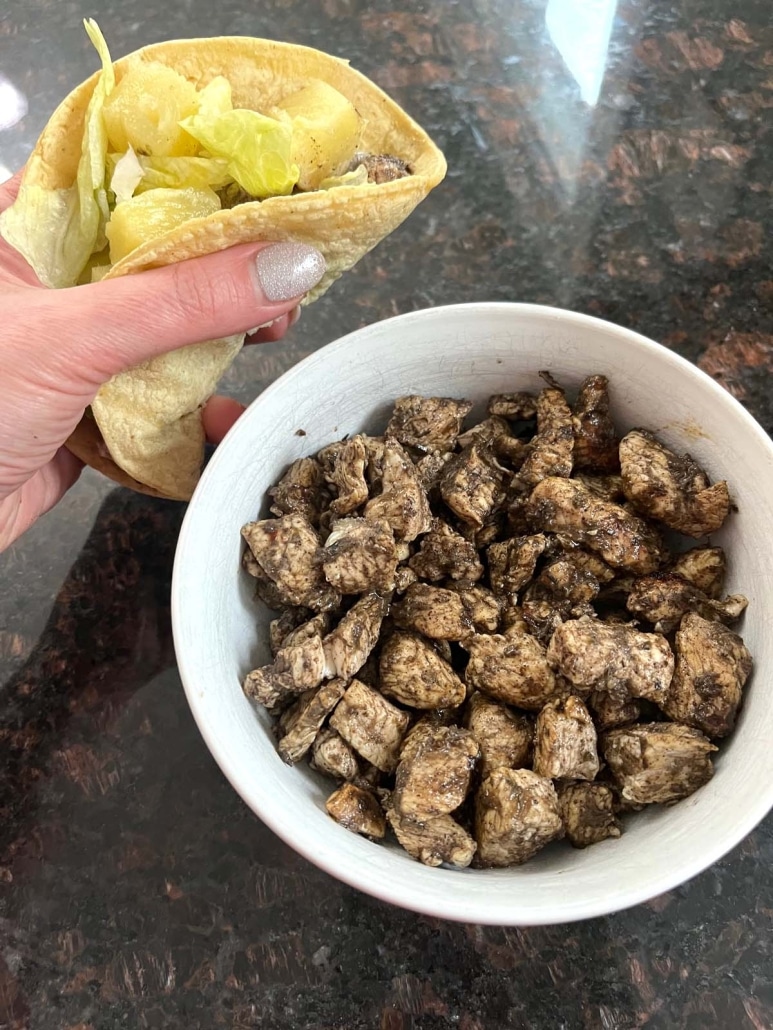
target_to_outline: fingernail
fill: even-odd
[[[286,242],[270,245],[259,252],[256,259],[256,271],[262,291],[267,300],[271,302],[280,302],[304,295],[319,282],[325,271],[325,261],[321,253],[308,244]]]
[[[301,318],[302,310],[300,306],[296,306],[290,313],[288,327],[290,328],[294,326]]]

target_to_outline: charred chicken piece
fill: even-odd
[[[636,700],[620,700],[602,690],[598,690],[591,693],[588,699],[588,706],[595,718],[595,722],[599,730],[603,731],[632,724],[638,721],[641,716],[641,704]]]
[[[669,718],[697,728],[710,737],[717,738],[727,736],[733,729],[742,697],[743,688],[752,670],[752,658],[741,637],[724,626],[695,614],[688,614],[683,619],[675,637],[676,665],[670,692],[662,706]]]
[[[383,694],[407,706],[419,709],[438,709],[455,708],[463,702],[466,696],[465,687],[450,665],[440,657],[435,649],[420,636],[414,633],[396,632],[386,642],[381,651],[379,667],[379,685]]]
[[[621,503],[625,501],[622,478],[620,474],[592,475],[580,472],[573,478],[580,483],[589,491],[603,500]]]
[[[437,491],[445,468],[454,456],[453,452],[434,452],[426,455],[419,460],[416,465],[421,484],[428,495]]]
[[[331,794],[326,803],[327,812],[335,821],[350,831],[375,839],[383,838],[386,831],[386,821],[380,805],[373,793],[351,783],[347,783]]]
[[[670,571],[686,580],[713,600],[719,599],[723,593],[726,571],[726,559],[721,547],[697,547],[676,556],[670,567]]]
[[[448,452],[454,449],[464,419],[473,406],[470,401],[436,397],[406,396],[397,399],[386,433],[387,438],[394,438],[404,446],[412,447],[425,452]]]
[[[473,631],[472,621],[460,595],[454,591],[431,586],[418,582],[409,586],[400,602],[395,603],[392,608],[392,616],[396,624],[403,628],[413,630],[431,639],[439,640],[460,641],[470,636]]]
[[[488,698],[480,692],[475,692],[467,702],[464,724],[469,730],[480,748],[480,772],[483,777],[498,767],[521,768],[530,766],[534,734],[534,725],[532,719]]]
[[[326,677],[338,677],[348,681],[362,668],[378,640],[382,622],[387,610],[387,602],[377,594],[371,593],[360,599],[341,620],[336,628],[323,639]]]
[[[525,863],[548,843],[563,836],[563,829],[556,792],[551,781],[529,770],[498,768],[484,778],[476,795],[475,816],[475,835],[478,845],[478,863],[484,867],[502,867]]]
[[[556,678],[548,663],[545,649],[530,634],[520,633],[511,636],[497,635],[480,635],[473,637],[468,646],[470,656],[465,676],[468,685],[495,699],[528,710],[537,711],[556,694]]]
[[[622,439],[619,449],[624,490],[627,497],[639,511],[688,536],[699,537],[716,532],[724,523],[730,508],[730,498],[727,484],[724,480],[711,485],[708,476],[689,455],[678,455],[661,444],[652,433],[644,430],[633,430]]]
[[[496,633],[499,628],[501,613],[501,607],[499,599],[489,590],[478,583],[473,584],[463,581],[449,584],[449,588],[457,593],[472,624],[473,630],[477,633]]]
[[[350,167],[352,171],[361,166],[365,167],[368,177],[368,182],[378,184],[388,183],[412,175],[411,169],[408,164],[400,158],[387,154],[370,154],[357,152],[352,160]]]
[[[571,560],[570,555],[556,560],[545,567],[535,582],[536,596],[544,596],[554,599],[558,602],[565,602],[569,606],[592,602],[600,591],[599,581],[589,569]]]
[[[615,472],[619,467],[618,446],[619,442],[613,421],[609,413],[608,381],[606,376],[595,375],[587,378],[581,386],[574,408],[572,421],[574,433],[574,463],[576,468],[589,470],[600,473]]]
[[[517,536],[502,542],[492,544],[488,549],[487,553],[491,586],[495,594],[502,596],[516,593],[529,583],[534,574],[537,562],[545,549],[546,541],[544,534],[539,533],[531,536]]]
[[[294,694],[298,694],[316,687],[321,683],[325,673],[325,654],[321,638],[315,635],[280,649],[272,664],[257,669],[249,673],[244,682],[243,688],[247,697],[269,708],[273,708],[286,702]]]
[[[483,568],[474,545],[456,532],[443,520],[437,518],[432,520],[431,530],[422,538],[418,551],[409,561],[409,565],[419,578],[433,582],[438,582],[447,578],[476,582],[483,574]]]
[[[352,748],[332,729],[326,727],[321,729],[314,740],[312,746],[310,763],[313,768],[324,775],[337,780],[350,781],[354,780],[359,776],[360,772],[356,756]]]
[[[599,771],[596,730],[587,708],[578,697],[571,695],[565,699],[548,702],[538,714],[536,724],[534,754],[534,772],[551,779],[593,780]]]
[[[520,611],[526,630],[546,648],[549,644],[556,630],[564,622],[564,617],[559,607],[549,601],[537,600],[526,598],[522,603]]]
[[[440,816],[421,822],[410,820],[399,815],[389,804],[386,809],[387,819],[400,844],[411,857],[430,867],[437,867],[444,864],[457,868],[465,868],[469,866],[475,853],[477,845],[471,836],[449,815]]]
[[[567,837],[575,848],[583,848],[610,838],[620,838],[622,830],[614,812],[614,793],[607,784],[579,782],[563,785],[558,788],[559,808]]]
[[[311,747],[318,732],[324,721],[340,700],[346,688],[344,681],[336,679],[325,683],[317,689],[309,691],[299,699],[289,719],[285,724],[285,734],[279,742],[278,749],[281,758],[290,765],[299,761]]]
[[[383,772],[393,772],[398,763],[400,747],[410,721],[409,715],[396,707],[375,691],[355,679],[350,684],[330,719],[330,725],[356,752]]]
[[[653,624],[656,631],[668,634],[679,625],[683,615],[693,611],[710,620],[731,623],[739,618],[748,605],[747,599],[741,595],[731,595],[723,601],[710,599],[700,590],[676,574],[663,573],[640,578],[635,581],[626,603],[627,610]]]
[[[674,656],[666,639],[658,634],[640,632],[629,626],[604,623],[598,619],[582,618],[563,623],[555,630],[547,652],[547,658],[552,668],[560,672],[574,687],[586,690],[603,690],[619,701],[624,701],[634,698],[645,698],[661,705],[667,697],[674,669]]]
[[[550,476],[536,485],[527,503],[527,514],[534,525],[542,530],[561,534],[598,555],[611,567],[627,569],[641,575],[656,571],[661,562],[661,542],[655,531],[643,520],[616,504],[602,500],[576,481]]]
[[[510,421],[527,421],[534,418],[537,413],[537,396],[524,392],[516,392],[494,395],[490,397],[487,407],[488,415],[505,418]]]
[[[285,605],[298,605],[321,611],[335,607],[340,601],[340,597],[326,581],[318,559],[319,539],[315,530],[303,516],[296,514],[246,524],[242,529],[242,533],[256,562],[278,591]]]
[[[480,528],[493,512],[500,498],[505,477],[505,471],[495,460],[487,447],[473,443],[449,461],[440,480],[441,496],[450,509],[464,522]]]
[[[672,803],[687,797],[710,780],[713,774],[713,768],[709,754],[717,749],[698,729],[673,723],[648,723],[608,731],[602,739],[602,752],[624,799],[635,804]]]
[[[395,789],[392,795],[392,805],[401,817],[423,822],[431,818],[451,813],[461,805],[467,795],[473,770],[479,754],[478,744],[467,730],[454,726],[439,725],[422,732],[414,744],[410,739],[416,728],[407,736],[396,773]]]
[[[363,437],[358,435],[345,442],[335,454],[332,471],[327,478],[337,488],[337,498],[330,503],[330,511],[337,518],[351,513],[362,506],[368,499],[368,485],[365,479],[365,468],[367,456]]]
[[[572,414],[562,389],[551,385],[542,390],[537,401],[537,433],[530,443],[530,452],[520,469],[517,478],[519,483],[528,490],[547,477],[567,477],[571,475],[573,464],[574,437],[572,425]]]
[[[389,523],[381,518],[344,518],[334,523],[322,552],[322,563],[325,577],[336,590],[345,595],[374,592],[387,593],[393,588],[397,557],[393,533]]]
[[[460,435],[457,442],[459,447],[464,448],[474,443],[484,447],[488,445],[496,457],[505,462],[514,470],[519,469],[529,452],[529,445],[520,440],[512,434],[510,427],[505,419],[493,416],[474,426],[466,432]]]
[[[430,529],[431,515],[428,499],[417,469],[403,448],[395,440],[388,440],[384,447],[382,493],[368,502],[365,509],[365,517],[371,519],[384,519],[389,523],[398,541],[410,542]]]
[[[278,618],[271,620],[269,627],[269,639],[272,656],[275,656],[282,646],[289,634],[308,620],[311,613],[307,609],[299,608],[286,608]],[[249,550],[244,554],[250,554]]]
[[[326,486],[322,466],[315,458],[306,458],[296,459],[276,486],[269,489],[268,494],[272,501],[270,512],[279,517],[289,514],[300,514],[313,526],[318,526],[321,513],[328,505],[330,498]]]

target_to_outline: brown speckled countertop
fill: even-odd
[[[343,887],[295,855],[252,816],[221,776],[193,725],[175,668],[169,624],[169,578],[182,507],[117,491],[89,472],[59,508],[0,560],[0,1030],[115,1030],[122,1028],[376,1030],[626,1030],[630,1028],[768,1030],[773,1026],[773,824],[769,819],[726,859],[681,889],[625,913],[576,925],[524,930],[451,925],[392,909]],[[309,311],[287,341],[243,354],[226,385],[246,401],[302,356],[351,329],[399,312],[441,303],[485,299],[535,301],[597,314],[656,338],[696,362],[741,399],[768,430],[773,426],[773,245],[770,228],[773,151],[773,30],[769,2],[714,0],[446,0],[264,0],[260,3],[133,0],[10,0],[0,12],[0,72],[28,102],[27,116],[0,131],[0,161],[9,171],[22,164],[53,106],[95,66],[80,20],[95,14],[117,56],[144,43],[177,36],[241,33],[308,43],[349,58],[395,96],[430,132],[448,155],[449,177],[412,218]]]

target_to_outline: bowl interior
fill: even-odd
[[[206,742],[227,777],[255,813],[294,848],[333,875],[375,896],[422,912],[465,921],[523,925],[567,921],[617,910],[660,893],[707,867],[745,836],[773,805],[773,710],[767,698],[772,639],[763,629],[773,584],[773,555],[764,542],[773,519],[773,448],[763,431],[732,398],[691,365],[640,336],[589,317],[529,305],[475,304],[417,312],[371,326],[316,352],[265,391],[244,415],[209,464],[187,513],[178,547],[173,590],[173,619],[178,662],[190,705]],[[523,867],[508,870],[462,871],[423,868],[397,847],[376,845],[339,827],[327,815],[323,804],[332,787],[303,764],[289,769],[277,755],[268,720],[245,699],[239,684],[247,670],[270,660],[267,642],[268,611],[253,599],[250,582],[240,569],[240,526],[257,515],[267,491],[291,462],[348,433],[382,431],[395,398],[405,393],[467,397],[481,405],[492,392],[541,388],[538,370],[549,369],[570,392],[590,373],[605,373],[610,379],[614,419],[621,429],[643,426],[655,430],[668,445],[690,452],[714,478],[728,478],[738,511],[714,540],[729,552],[728,592],[745,592],[751,604],[740,629],[754,656],[756,667],[737,729],[718,755],[712,782],[673,808],[654,807],[626,819],[623,837],[577,852],[561,841]]]

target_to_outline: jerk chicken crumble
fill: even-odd
[[[275,716],[279,755],[290,764],[304,759],[335,784],[326,804],[330,816],[349,830],[379,841],[390,831],[410,856],[428,865],[497,867],[525,863],[549,842],[565,836],[578,849],[622,834],[621,813],[684,799],[711,779],[718,742],[732,731],[752,665],[750,653],[732,628],[748,605],[743,595],[724,596],[725,554],[704,539],[722,526],[732,507],[727,482],[712,483],[690,455],[676,455],[645,428],[619,436],[610,416],[607,378],[597,374],[585,380],[572,407],[559,384],[546,372],[540,394],[514,393],[490,397],[486,419],[464,430],[471,403],[448,398],[401,396],[382,437],[356,435],[295,462],[269,492],[272,517],[244,525],[244,570],[255,579],[256,595],[278,614],[269,627],[273,663],[248,673],[244,693]],[[686,550],[666,545],[677,533],[699,540]]]

